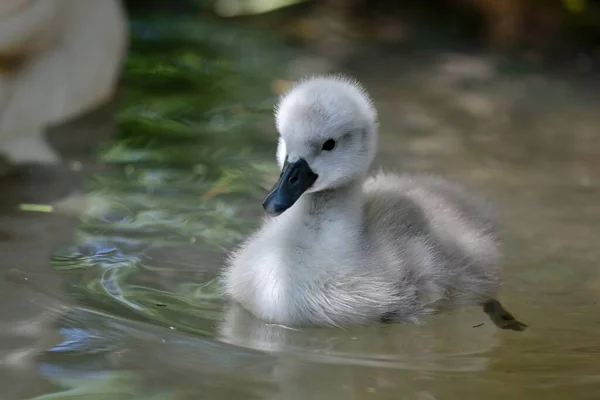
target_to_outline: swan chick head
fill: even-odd
[[[364,177],[375,155],[377,138],[377,114],[370,97],[358,82],[350,78],[338,75],[331,76],[316,76],[301,81],[282,96],[275,110],[275,120],[277,129],[280,135],[277,152],[277,160],[282,171],[282,175],[263,205],[269,214],[279,214],[294,204],[302,194],[332,189],[346,185]]]

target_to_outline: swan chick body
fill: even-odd
[[[343,326],[375,323],[384,320],[417,322],[423,316],[446,307],[481,304],[495,296],[500,286],[500,260],[498,231],[494,209],[483,199],[466,190],[462,185],[435,176],[381,173],[367,178],[367,172],[376,152],[377,134],[377,118],[375,109],[368,95],[356,81],[340,76],[320,76],[301,81],[281,98],[276,110],[276,125],[280,135],[277,156],[282,172],[278,182],[262,204],[269,214],[260,229],[243,242],[230,256],[222,277],[225,293],[256,316],[268,322],[296,326]]]

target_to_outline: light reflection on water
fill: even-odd
[[[172,92],[172,103],[150,95],[161,86],[143,90],[133,86],[120,117],[123,126],[129,126],[121,141],[104,152],[104,159],[116,168],[92,178],[88,186],[89,203],[73,245],[56,250],[52,265],[70,278],[66,290],[77,305],[58,320],[62,341],[42,355],[39,369],[66,396],[114,395],[118,398],[421,399],[505,398],[509,395],[530,399],[594,399],[600,388],[600,337],[597,229],[600,224],[600,166],[590,154],[600,157],[596,142],[587,138],[581,118],[594,123],[594,113],[580,114],[571,131],[545,137],[548,110],[556,111],[556,97],[548,96],[549,105],[520,78],[525,88],[518,101],[503,92],[502,77],[492,77],[479,91],[495,111],[482,117],[457,98],[465,94],[455,87],[427,89],[428,68],[404,66],[403,74],[357,72],[379,103],[382,121],[381,162],[385,167],[436,170],[477,183],[500,201],[504,211],[506,251],[506,282],[502,297],[508,308],[531,327],[523,333],[497,331],[477,308],[429,317],[423,325],[396,325],[346,329],[291,329],[258,321],[236,306],[225,306],[214,279],[226,251],[258,223],[263,177],[276,173],[272,155],[275,140],[256,127],[269,116],[249,110],[259,102],[270,103],[269,80],[284,72],[273,67],[273,49],[256,45],[261,40],[244,33],[221,35],[216,47],[206,25],[195,29],[178,27],[178,36],[193,31],[193,48],[206,58],[202,61],[182,56],[177,72],[191,65],[209,75],[211,81],[191,104],[192,92],[179,87],[181,99]],[[155,59],[143,39],[131,62],[136,68]],[[164,24],[133,26],[147,40],[158,40]],[[518,109],[535,100],[524,130]],[[565,135],[585,146],[562,148],[552,141],[565,142]],[[235,76],[235,60],[250,60],[238,65],[244,76]],[[154,135],[150,146],[142,139],[147,129]],[[215,125],[214,109],[224,110]],[[396,110],[410,110],[405,118]],[[187,82],[184,73],[177,82]]]

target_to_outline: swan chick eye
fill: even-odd
[[[334,149],[336,144],[335,140],[331,139],[328,140],[323,143],[322,148],[322,150],[326,151],[330,151]]]

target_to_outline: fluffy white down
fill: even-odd
[[[302,156],[319,177],[293,206],[278,217],[265,219],[261,228],[241,244],[230,256],[222,277],[226,294],[256,316],[270,322],[291,325],[348,325],[378,322],[382,319],[419,321],[419,317],[446,307],[479,304],[495,295],[499,287],[500,262],[495,212],[488,203],[459,184],[434,176],[381,174],[367,179],[366,174],[375,155],[377,139],[377,118],[374,106],[364,89],[353,80],[340,76],[317,76],[300,82],[282,97],[276,110],[276,125],[280,135],[276,159],[281,167],[285,159],[293,161]],[[333,151],[321,151],[322,142],[333,138],[337,144]]]

